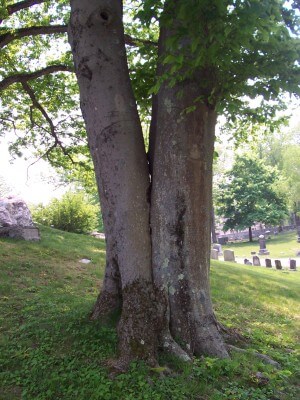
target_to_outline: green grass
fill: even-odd
[[[42,240],[38,243],[0,239],[0,400],[49,400],[67,399],[78,400],[137,400],[141,399],[162,400],[208,399],[213,400],[293,400],[300,397],[297,393],[297,372],[298,364],[296,344],[299,339],[299,319],[295,316],[299,302],[299,290],[300,276],[298,272],[277,271],[217,262],[213,263],[211,271],[212,293],[217,315],[221,322],[244,335],[247,340],[243,345],[247,350],[246,354],[234,353],[231,360],[219,360],[211,358],[196,359],[191,366],[162,355],[160,361],[164,374],[158,369],[149,369],[141,364],[133,363],[129,372],[111,380],[106,362],[116,356],[117,339],[114,326],[89,321],[88,315],[97,296],[103,273],[105,258],[104,242],[87,236],[72,234],[41,227]],[[254,350],[267,354],[282,365],[280,371],[253,356]],[[91,258],[91,264],[79,264],[80,258]],[[258,378],[257,372],[264,374],[265,382]]]
[[[296,252],[300,250],[300,245],[297,241],[297,236],[296,231],[290,231],[281,233],[276,236],[271,234],[271,239],[267,239],[266,246],[270,253],[268,257],[277,258],[295,258]],[[236,256],[241,257],[251,257],[251,252],[254,251],[258,253],[259,249],[259,243],[256,237],[252,243],[248,241],[242,242],[229,243],[226,245],[222,245],[223,249],[230,249],[234,250]]]

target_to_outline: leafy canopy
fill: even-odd
[[[299,97],[299,13],[297,9],[298,1],[268,0],[182,0],[172,1],[150,0],[126,0],[124,4],[124,21],[130,74],[142,120],[145,125],[150,123],[152,93],[157,92],[162,81],[167,80],[170,85],[193,79],[199,86],[199,95],[194,101],[201,101],[225,115],[232,131],[238,119],[242,128],[234,133],[244,139],[252,125],[257,122],[272,125],[276,111],[285,106],[286,92]],[[69,2],[65,0],[39,0],[22,2],[2,1],[0,9],[0,89],[1,95],[0,132],[16,131],[18,137],[11,150],[20,155],[23,146],[33,145],[37,150],[37,155],[47,159],[55,166],[72,169],[76,165],[77,171],[86,166],[90,170],[84,125],[80,112],[78,90],[66,33],[69,14]],[[166,26],[172,26],[176,14],[177,26],[168,42],[160,61],[169,66],[168,73],[162,76],[157,75],[157,61],[158,19]],[[251,105],[247,99],[257,99],[256,106]],[[188,111],[193,111],[196,104],[191,104]],[[17,9],[22,3],[24,8]]]
[[[256,159],[245,156],[238,156],[231,170],[225,176],[225,180],[221,183],[217,192],[217,211],[218,215],[225,217],[226,221],[224,225],[224,230],[233,229],[242,229],[250,227],[256,223],[263,223],[273,225],[280,223],[287,216],[287,209],[285,199],[282,195],[276,192],[276,184],[278,184],[279,176],[276,169],[265,165],[261,160]]]

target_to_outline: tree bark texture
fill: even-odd
[[[214,243],[218,243],[216,231],[215,214],[214,206],[212,204],[211,217],[211,234],[212,242]]]
[[[156,121],[152,126],[152,132],[155,136],[153,167],[151,208],[152,250],[152,264],[155,284],[164,294],[166,323],[161,340],[167,339],[165,346],[169,346],[169,336],[180,342],[187,354],[204,354],[227,357],[227,351],[217,328],[210,297],[209,276],[212,195],[212,168],[216,119],[216,112],[203,104],[198,103],[196,111],[187,114],[184,110],[192,104],[199,94],[199,87],[195,81],[187,81],[170,88],[166,82],[160,89],[157,96]],[[165,27],[161,32],[159,45],[163,47],[166,40],[173,33]],[[164,73],[168,67],[160,66],[160,73]]]
[[[104,284],[92,313],[92,318],[99,318],[121,306],[122,310],[118,330],[120,357],[118,367],[123,369],[131,359],[143,359],[151,363],[155,362],[157,349],[159,345],[185,359],[195,355],[205,354],[224,357],[228,355],[218,330],[212,307],[209,286],[209,272],[212,190],[212,165],[216,112],[200,102],[195,112],[185,115],[184,110],[199,96],[197,81],[185,82],[171,89],[165,83],[153,100],[153,116],[151,127],[149,165],[145,151],[141,126],[129,78],[122,21],[122,2],[118,0],[71,0],[71,17],[69,27],[69,35],[80,92],[81,107],[87,130],[89,145],[94,164],[105,229],[107,249],[107,260]],[[165,30],[160,39],[160,51],[170,32]],[[150,215],[150,172],[152,186]]]
[[[250,227],[248,227],[249,237],[249,242],[252,242],[253,240],[252,232],[252,228]]]
[[[69,27],[69,39],[72,49],[76,73],[80,91],[81,107],[87,130],[89,145],[94,164],[102,209],[108,248],[108,254],[105,284],[101,297],[105,304],[98,303],[98,307],[115,307],[119,299],[119,273],[122,293],[122,312],[118,328],[119,336],[120,368],[130,360],[136,358],[151,360],[155,359],[156,347],[156,332],[154,299],[151,268],[151,247],[149,227],[149,211],[148,194],[150,182],[141,126],[130,82],[126,56],[122,18],[122,2],[117,0],[72,0],[71,5],[71,15]],[[102,313],[95,309],[93,314]]]

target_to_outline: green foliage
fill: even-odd
[[[109,367],[111,360],[117,357],[117,336],[114,322],[90,321],[87,316],[96,299],[104,272],[105,260],[105,248],[103,240],[95,239],[85,235],[78,235],[40,226],[41,242],[29,242],[0,238],[0,398],[4,400],[55,400],[59,399],[70,400],[124,400],[243,400],[293,400],[299,398],[297,344],[298,324],[295,314],[299,298],[299,274],[290,272],[214,262],[211,269],[212,292],[215,311],[220,321],[246,337],[248,341],[239,345],[246,348],[246,354],[233,352],[231,360],[220,360],[209,357],[196,358],[191,365],[163,354],[159,361],[161,368],[147,368],[144,364],[132,363],[130,371],[111,378]],[[258,351],[268,355],[281,364],[282,368],[278,370],[256,358],[252,351]],[[77,262],[83,257],[91,259],[91,263],[86,266]],[[262,382],[257,376],[258,371],[266,380]]]
[[[168,80],[170,85],[193,79],[199,84],[199,93],[194,103],[202,101],[217,109],[218,113],[226,116],[229,130],[243,141],[254,129],[256,123],[263,123],[272,128],[282,122],[275,117],[277,110],[284,107],[285,100],[284,93],[290,93],[299,96],[299,14],[297,10],[297,1],[251,0],[247,1],[223,0],[181,0],[174,2],[158,0],[136,1],[124,1],[124,16],[125,33],[130,36],[131,43],[127,48],[130,75],[142,121],[145,126],[149,126],[151,115],[151,94],[157,92],[162,82]],[[1,93],[0,131],[5,132],[12,130],[18,131],[18,138],[10,149],[17,154],[22,153],[22,148],[32,144],[37,150],[37,155],[46,159],[55,166],[61,166],[65,169],[82,168],[85,163],[89,171],[91,161],[87,157],[86,134],[79,107],[78,89],[75,75],[68,72],[59,71],[50,75],[44,75],[28,81],[36,99],[45,112],[35,104],[21,83],[14,83]],[[69,0],[48,0],[9,15],[8,8],[11,2],[2,1],[0,11],[3,19],[0,30],[0,81],[13,75],[37,71],[37,67],[42,68],[56,64],[72,67],[72,60],[66,33],[33,35],[29,34],[15,39],[4,45],[5,35],[15,35],[19,29],[29,28],[37,25],[43,27],[67,24],[69,16]],[[161,60],[170,70],[162,77],[157,69],[157,45],[159,33],[158,22],[160,18],[163,25],[174,27],[174,33],[166,44]],[[254,106],[247,102],[249,98],[258,100],[258,105]],[[192,104],[186,110],[192,112],[196,105]],[[172,22],[176,16],[176,29]],[[82,151],[84,158],[78,157]],[[238,121],[239,129],[235,129]]]
[[[289,194],[290,205],[294,212],[300,212],[300,144],[296,144],[286,148],[283,153],[283,172],[285,176],[285,186]]]
[[[262,161],[250,157],[242,156],[238,156],[231,170],[226,174],[223,183],[220,184],[217,193],[217,211],[218,215],[225,217],[226,221],[224,225],[224,230],[231,229],[243,229],[252,226],[255,222],[259,222],[272,225],[278,224],[287,216],[287,209],[284,197],[276,192],[274,188],[279,179],[277,171],[273,168],[264,165]]]
[[[284,93],[288,92],[299,96],[299,68],[300,44],[298,35],[299,17],[296,7],[292,8],[284,1],[265,1],[253,0],[247,1],[221,0],[205,1],[182,0],[175,2],[166,2],[164,11],[161,15],[162,24],[173,29],[173,34],[167,41],[164,52],[161,56],[161,62],[169,66],[168,72],[159,76],[152,92],[157,92],[162,82],[166,80],[171,87],[188,79],[197,82],[199,86],[199,95],[194,101],[201,101],[216,109],[220,114],[224,114],[232,132],[237,122],[244,128],[236,131],[235,135],[243,139],[249,134],[249,126],[258,123],[264,123],[272,128],[280,122],[275,119],[276,111],[285,107]],[[137,13],[142,22],[150,24],[161,5],[160,1],[146,1],[144,5],[144,12]],[[249,98],[258,100],[255,106],[251,105]],[[155,13],[153,4],[158,5]],[[173,25],[176,17],[176,26]]]
[[[97,226],[100,211],[98,205],[92,204],[88,198],[82,193],[67,192],[61,199],[53,199],[48,206],[39,205],[32,209],[33,220],[44,225],[54,227],[65,231],[79,233],[86,233],[94,230]]]

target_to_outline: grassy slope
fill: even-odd
[[[212,292],[216,311],[220,320],[228,326],[236,329],[250,339],[244,345],[248,350],[247,354],[234,353],[231,361],[205,358],[188,365],[166,358],[161,358],[160,365],[171,365],[172,371],[166,370],[162,378],[160,369],[147,370],[144,366],[133,364],[129,372],[111,381],[107,367],[107,360],[116,356],[116,335],[114,327],[89,321],[88,314],[95,300],[103,273],[105,252],[103,241],[81,235],[69,234],[47,228],[42,228],[42,240],[39,244],[0,238],[0,399],[50,399],[103,400],[168,399],[255,400],[296,399],[297,333],[296,309],[299,304],[300,273],[279,271],[215,262],[211,270]],[[282,370],[277,370],[257,359],[250,353],[255,350],[268,354],[282,364]],[[85,265],[78,262],[82,258],[91,258],[93,263]],[[266,379],[257,377],[257,372],[261,372]]]

